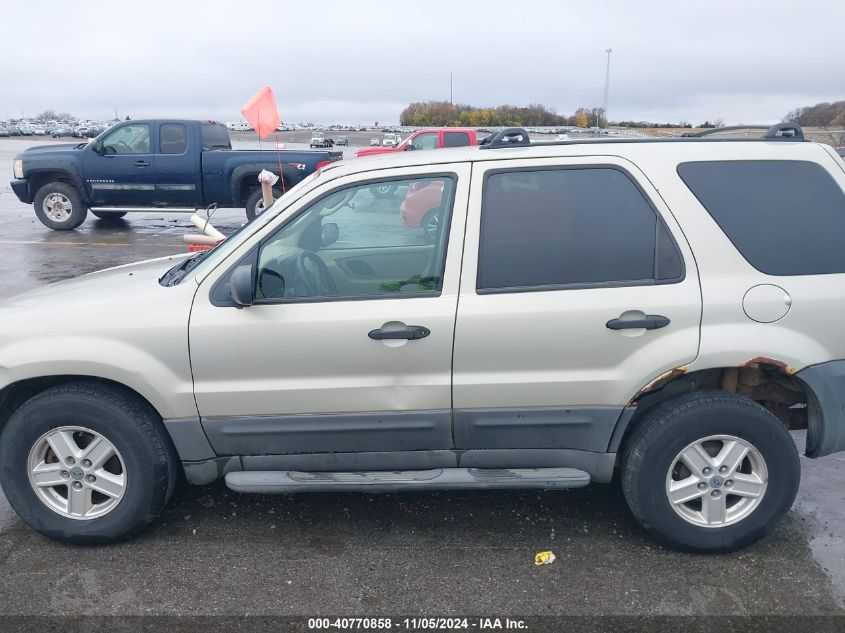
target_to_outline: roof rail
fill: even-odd
[[[516,127],[512,128],[505,128],[487,137],[481,141],[481,149],[489,149],[505,147],[522,146],[530,146],[531,142],[528,133],[525,129]]]
[[[756,138],[769,139],[803,141],[804,137],[801,127],[796,124],[790,123],[779,123],[771,126],[763,125],[743,125],[713,128],[696,132],[689,132],[682,135],[683,137],[694,138],[699,138],[726,132],[745,130],[766,130],[762,136]]]
[[[628,139],[617,139],[616,142],[642,143],[656,143],[688,141],[729,142],[770,141],[804,141],[805,137],[801,127],[793,123],[778,123],[772,126],[760,125],[745,125],[714,128],[696,132],[689,132],[677,137],[663,137]],[[514,127],[503,129],[484,138],[479,144],[481,149],[507,148],[512,147],[573,145],[603,143],[610,142],[610,139],[574,139],[550,141],[542,141],[538,143],[532,143],[527,131],[523,128]],[[763,131],[763,135],[746,138],[737,136],[722,138],[705,138],[724,132],[738,131],[739,130],[758,130]]]

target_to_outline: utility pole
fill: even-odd
[[[612,52],[612,48],[607,48],[605,52],[607,56],[606,71],[605,85],[604,94],[604,107],[603,107],[606,120],[609,125],[608,108],[609,84],[610,61],[610,57]]]
[[[450,104],[453,104],[453,74],[450,70]]]

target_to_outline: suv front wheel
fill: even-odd
[[[129,392],[107,384],[87,383],[69,383],[50,388],[27,401],[14,412],[0,435],[0,483],[10,504],[26,522],[49,537],[72,543],[102,543],[125,539],[135,534],[159,515],[173,490],[178,470],[178,463],[173,446],[160,420],[148,404]]]
[[[769,532],[789,509],[796,496],[800,479],[800,461],[794,442],[782,423],[770,412],[757,403],[739,395],[722,392],[702,392],[681,397],[659,405],[633,430],[622,454],[622,483],[624,494],[632,512],[641,525],[659,539],[676,548],[704,552],[728,552],[747,546]]]

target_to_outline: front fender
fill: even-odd
[[[174,418],[196,416],[197,412],[187,358],[178,353],[161,357],[132,344],[93,336],[75,337],[71,338],[56,336],[15,342],[0,349],[0,356],[5,364],[0,369],[0,389],[23,380],[60,376],[84,376],[114,381],[132,389],[147,400],[163,418]]]

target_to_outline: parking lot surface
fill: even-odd
[[[239,496],[220,485],[180,490],[156,524],[134,540],[113,546],[71,547],[48,540],[24,525],[0,493],[0,614],[200,614],[301,615],[454,614],[581,615],[618,614],[842,614],[845,601],[845,456],[836,455],[815,461],[802,458],[802,486],[794,508],[769,537],[742,552],[718,557],[684,554],[662,548],[641,531],[627,511],[619,484],[556,492],[409,493],[372,496],[356,494],[317,494],[297,496]],[[106,222],[91,217],[76,231],[56,233],[36,220],[31,206],[20,204],[8,187],[13,154],[34,141],[0,139],[0,297],[5,298],[26,290],[102,268],[186,251],[180,237],[191,228],[187,215],[156,212],[128,215],[124,221]],[[214,223],[226,234],[244,222],[243,210],[219,210]],[[533,554],[550,548],[558,557],[552,565],[535,567]],[[55,328],[63,327],[62,306],[55,305]],[[803,449],[804,435],[796,433],[796,441]]]

